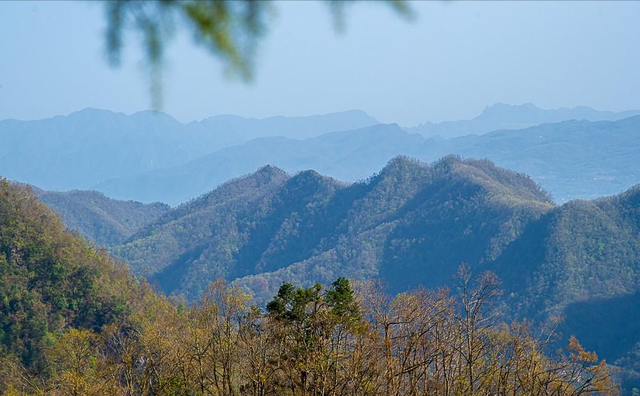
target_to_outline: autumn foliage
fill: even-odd
[[[304,289],[285,282],[264,308],[254,305],[252,297],[240,287],[221,280],[212,283],[198,302],[187,305],[181,300],[158,295],[143,281],[131,275],[125,266],[65,230],[62,223],[25,188],[0,179],[0,395],[46,396],[292,395],[452,395],[617,395],[606,364],[571,337],[565,350],[553,352],[554,334],[538,335],[528,323],[503,323],[497,305],[501,282],[491,272],[474,277],[467,266],[460,266],[455,291],[422,289],[391,296],[377,283],[353,283],[340,277],[327,287],[317,284]]]
[[[284,284],[265,310],[250,305],[251,297],[240,289],[220,281],[212,283],[200,303],[188,307],[161,297],[150,296],[144,307],[120,322],[107,325],[99,331],[71,329],[56,335],[44,353],[47,367],[39,372],[29,371],[7,355],[3,367],[3,392],[7,395],[327,395],[614,395],[618,392],[610,377],[606,364],[586,350],[572,337],[565,351],[549,354],[547,345],[532,334],[531,328],[525,323],[500,324],[492,302],[499,292],[496,277],[488,273],[474,280],[464,267],[459,277],[460,293],[420,290],[391,297],[375,284],[358,284],[355,292],[347,279],[339,278],[327,289],[318,284],[306,289]]]

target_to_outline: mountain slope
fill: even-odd
[[[394,124],[382,124],[350,131],[331,133],[310,139],[298,140],[283,138],[268,138],[253,140],[243,145],[221,150],[183,165],[158,170],[133,177],[115,179],[99,184],[94,188],[110,196],[121,199],[133,199],[145,202],[160,201],[175,205],[209,191],[225,181],[248,173],[266,164],[277,166],[289,172],[311,169],[341,180],[352,181],[362,179],[378,170],[388,161],[398,155],[407,155],[428,162],[449,154],[456,154],[466,158],[487,158],[500,166],[530,175],[551,193],[556,201],[563,202],[577,198],[591,198],[619,193],[640,181],[640,116],[612,122],[569,121],[553,124],[545,124],[521,130],[496,131],[480,136],[467,136],[448,140],[428,139],[416,134],[407,133]]]
[[[244,143],[256,137],[270,136],[309,137],[333,131],[351,129],[377,124],[375,119],[360,111],[352,111],[307,117],[273,117],[262,120],[230,116],[215,117],[201,121],[183,124],[163,113],[145,111],[129,115],[103,110],[85,109],[69,115],[34,121],[0,120],[0,174],[10,179],[35,185],[48,190],[88,189],[92,186],[110,178],[131,176],[156,169],[179,165],[222,148]]]
[[[118,263],[105,252],[92,249],[84,240],[69,233],[56,215],[33,195],[29,188],[0,179],[0,357],[15,356],[28,368],[41,370],[47,367],[48,362],[43,359],[44,348],[50,344],[53,337],[70,328],[97,330],[126,316],[130,310],[149,290],[142,287],[123,264]]]
[[[431,252],[430,270],[423,270],[424,277],[412,278],[416,282],[438,285],[446,281],[462,260],[479,262],[490,259],[518,234],[522,224],[552,207],[547,195],[528,178],[500,169],[485,161],[465,161],[450,157],[428,166],[400,156],[390,162],[380,173],[364,182],[346,185],[311,171],[302,172],[292,177],[272,167],[264,168],[252,175],[226,184],[196,200],[173,210],[114,250],[137,270],[145,273],[166,291],[184,293],[191,297],[197,296],[208,281],[220,277],[232,280],[254,275],[260,278],[246,280],[266,286],[259,293],[266,295],[273,292],[284,278],[300,282],[327,281],[338,276],[348,276],[362,279],[388,273],[395,289],[407,287],[404,267],[413,263],[427,252]],[[454,222],[447,232],[437,235],[432,232],[446,222]],[[463,252],[454,248],[466,243],[470,248]],[[409,238],[414,241],[408,246],[402,241]]]
[[[230,182],[209,194],[172,210],[136,234],[125,244],[113,250],[117,254],[126,258],[136,270],[152,278],[161,271],[170,272],[177,265],[189,265],[194,262],[204,267],[209,274],[208,279],[201,279],[193,293],[199,294],[209,282],[219,277],[226,278],[233,269],[227,261],[237,252],[237,239],[245,241],[247,237],[246,228],[251,227],[252,215],[260,215],[261,203],[284,183],[288,177],[284,172],[272,167],[265,167],[249,177]],[[170,283],[176,280],[169,276],[165,279]],[[165,290],[171,291],[172,287],[168,284]]]
[[[640,292],[640,184],[619,195],[592,201],[572,201],[554,209],[528,224],[523,232],[490,267],[498,273],[504,281],[507,306],[518,316],[541,319],[557,316],[567,318],[559,329],[566,335],[575,335],[581,339],[586,347],[594,350],[609,362],[637,371],[632,375],[640,377],[640,367],[635,363],[640,349],[640,311],[638,303]]]
[[[61,217],[68,229],[77,231],[86,238],[104,246],[113,246],[123,242],[137,231],[153,221],[170,209],[168,205],[159,203],[147,204],[131,201],[119,201],[109,198],[98,192],[89,191],[54,192],[41,190],[37,192],[40,200],[48,206]]]
[[[574,341],[567,350],[587,357],[569,360],[557,355],[547,355],[537,340],[515,323],[510,327],[498,322],[487,327],[459,323],[457,314],[464,295],[420,292],[400,295],[392,300],[366,301],[366,294],[355,294],[348,279],[340,278],[326,289],[320,286],[304,289],[284,285],[264,312],[250,304],[250,296],[240,289],[218,281],[208,286],[207,293],[197,304],[186,305],[179,299],[169,299],[157,295],[130,275],[126,267],[65,230],[60,220],[25,187],[0,180],[0,394],[6,395],[142,395],[247,394],[313,394],[361,394],[362,389],[372,389],[371,394],[405,394],[416,390],[415,382],[409,376],[388,382],[390,368],[394,374],[415,366],[427,380],[426,392],[455,384],[454,393],[463,395],[478,388],[478,393],[529,394],[528,388],[564,394],[580,387],[591,393],[603,390],[612,395],[617,394],[606,367]],[[220,204],[234,208],[252,200],[249,191],[279,186],[277,195],[284,203],[301,198],[294,207],[286,207],[273,200],[277,208],[265,217],[274,220],[326,203],[316,199],[339,194],[340,184],[310,171],[288,178],[275,168],[264,168],[254,175],[234,183],[167,216],[167,221],[177,221],[193,210]],[[455,363],[465,359],[465,334],[478,334],[477,374],[468,386],[466,372]],[[388,185],[397,177],[415,171],[415,163],[400,159],[389,165],[377,184]],[[516,181],[513,174],[497,172],[487,164],[477,163],[484,172],[465,169],[487,184],[486,175]],[[422,361],[432,355],[453,356],[450,363],[436,373]],[[514,190],[523,199],[540,198],[540,191],[530,190],[527,181]],[[532,376],[531,366],[537,367],[533,375],[543,381],[503,381],[506,369],[509,377]],[[299,235],[299,242],[320,240],[327,236],[317,232],[310,237]],[[393,350],[395,355],[412,355],[409,366],[386,351]],[[465,168],[459,161],[447,160],[437,166]],[[491,306],[483,306],[478,320],[492,316]],[[408,196],[404,192],[398,197],[387,197],[384,201],[400,203]],[[380,337],[390,325],[400,336]],[[272,221],[260,225],[275,230],[279,227]],[[323,216],[316,216],[328,225],[336,222]],[[396,318],[391,325],[377,317]],[[561,373],[547,380],[549,371]],[[431,339],[445,340],[432,347]],[[510,365],[504,365],[504,356],[509,356]],[[225,385],[215,386],[218,376]],[[342,370],[325,370],[340,365]],[[359,378],[354,387],[354,371]],[[419,341],[407,343],[407,338]]]
[[[206,281],[220,276],[271,293],[283,280],[308,281],[343,276],[358,278],[382,277],[393,290],[400,291],[420,285],[437,286],[447,283],[460,262],[493,269],[504,278],[507,291],[513,293],[515,312],[527,317],[540,318],[558,314],[571,304],[592,298],[606,298],[635,292],[640,282],[639,207],[637,187],[615,197],[591,201],[572,201],[561,206],[554,206],[546,193],[529,178],[497,167],[489,162],[448,157],[427,166],[405,157],[398,157],[390,162],[381,172],[364,181],[348,185],[307,170],[291,177],[273,167],[263,168],[257,173],[225,184],[204,196],[172,210],[115,250],[139,271],[144,271],[166,291],[197,295]]]
[[[635,363],[640,349],[640,310],[636,307],[640,290],[640,184],[620,195],[589,201],[576,200],[556,207],[545,192],[528,177],[497,167],[488,161],[466,160],[449,156],[428,166],[405,157],[394,158],[383,170],[362,182],[347,185],[309,170],[290,176],[272,166],[223,185],[214,191],[171,211],[115,249],[115,253],[132,263],[134,269],[144,273],[164,291],[197,298],[208,281],[220,276],[255,292],[259,302],[272,295],[284,281],[307,285],[345,276],[356,280],[381,278],[394,293],[421,286],[438,287],[449,285],[460,262],[468,262],[475,271],[492,270],[502,279],[507,316],[545,322],[556,316],[566,317],[560,329],[565,336],[576,334],[588,348],[625,370],[628,386],[637,386],[633,379],[640,371]],[[595,324],[593,318],[609,318]]]
[[[405,128],[408,132],[421,134],[427,137],[439,136],[443,138],[450,138],[473,134],[480,135],[497,130],[506,129],[521,129],[545,123],[554,123],[571,120],[606,121],[614,121],[633,116],[640,115],[640,111],[633,110],[620,112],[600,111],[584,106],[580,106],[573,108],[564,108],[549,110],[541,109],[530,103],[519,105],[512,105],[497,103],[488,107],[478,116],[470,120],[448,121],[437,123],[428,122],[414,127]]]

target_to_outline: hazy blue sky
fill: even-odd
[[[501,102],[517,104],[531,102],[545,108],[584,105],[610,110],[640,108],[640,2],[451,2],[413,2],[418,18],[408,23],[381,4],[357,4],[349,8],[346,33],[340,35],[333,30],[331,16],[324,4],[289,1],[275,4],[279,14],[258,54],[256,80],[248,85],[225,78],[220,63],[194,44],[187,33],[180,35],[170,44],[165,82],[165,111],[184,122],[224,113],[255,117],[317,114],[356,108],[364,110],[382,121],[411,125],[421,122],[474,117],[488,104]],[[51,2],[0,2],[0,118],[34,119],[69,113],[88,106],[130,113],[148,108],[150,101],[141,54],[134,36],[128,46],[123,67],[111,70],[105,59],[103,41],[104,22],[102,4]]]

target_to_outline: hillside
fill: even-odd
[[[429,165],[400,156],[366,181],[348,185],[307,170],[291,177],[275,167],[265,167],[251,175],[227,183],[208,194],[168,212],[113,251],[129,259],[136,271],[146,273],[163,291],[180,293],[193,300],[202,295],[209,282],[220,276],[257,293],[258,301],[266,302],[286,280],[311,287],[316,280],[328,284],[341,275],[357,279],[382,278],[393,293],[420,286],[433,287],[456,284],[451,279],[461,261],[468,262],[474,270],[492,269],[503,279],[508,317],[525,317],[542,320],[559,313],[567,316],[561,331],[580,336],[585,346],[622,368],[627,388],[637,386],[635,357],[640,346],[637,315],[640,241],[640,189],[636,187],[618,196],[594,201],[576,201],[554,207],[546,193],[527,177],[497,167],[489,162],[448,157]],[[0,360],[12,362],[11,352],[39,376],[56,378],[56,372],[38,371],[45,361],[60,364],[60,355],[49,355],[52,347],[59,348],[84,348],[82,344],[64,344],[66,337],[92,337],[93,332],[108,331],[112,338],[87,338],[90,346],[104,341],[93,359],[104,359],[98,369],[125,363],[111,358],[122,353],[146,353],[112,348],[111,339],[163,353],[182,350],[174,335],[182,333],[179,316],[206,314],[207,300],[183,314],[179,306],[165,304],[129,276],[127,269],[68,232],[56,216],[25,187],[0,181],[0,289],[3,315]],[[135,328],[144,338],[131,338],[128,328]],[[169,337],[156,346],[155,339],[166,332]],[[0,375],[9,375],[12,366],[4,366]],[[610,320],[593,324],[593,316]],[[221,293],[217,285],[207,293]]]
[[[161,203],[145,204],[132,201],[120,201],[109,198],[98,192],[92,191],[55,192],[38,190],[37,193],[41,201],[51,208],[56,213],[60,215],[67,228],[71,230],[77,230],[82,236],[103,246],[113,246],[123,242],[137,231],[150,223],[169,210],[169,206]]]
[[[571,356],[545,351],[544,346],[521,324],[459,322],[460,305],[470,294],[420,291],[374,300],[365,290],[355,291],[350,281],[340,277],[325,288],[317,284],[307,289],[284,283],[263,311],[251,305],[251,295],[220,280],[211,284],[197,304],[186,305],[179,299],[169,300],[152,292],[105,252],[93,250],[83,240],[66,231],[59,220],[27,187],[0,180],[0,187],[0,393],[9,396],[49,395],[53,396],[210,395],[230,394],[245,395],[362,395],[405,394],[450,389],[453,394],[488,393],[531,395],[533,390],[567,396],[580,389],[589,394],[618,395],[608,367],[572,338],[565,349]],[[270,167],[211,198],[230,203],[238,193],[282,182],[282,173]],[[474,288],[490,288],[486,301],[476,304],[478,319],[494,316],[495,283],[490,275],[474,281],[464,276],[460,281]],[[318,187],[317,193],[333,189],[335,184],[312,173],[301,177],[299,187]],[[472,371],[459,369],[459,362],[468,357],[470,337],[474,337]],[[452,357],[434,368],[429,356]],[[294,186],[288,193],[291,198],[301,193]],[[415,381],[416,372],[425,381]]]
[[[518,317],[544,318],[558,316],[567,318],[560,328],[563,333],[576,335],[587,347],[597,351],[600,356],[615,364],[634,368],[639,379],[640,367],[636,364],[640,343],[640,311],[638,303],[640,292],[640,184],[617,196],[590,201],[573,201],[558,207],[529,223],[521,235],[490,267],[498,273],[504,281],[506,300],[507,304]]]
[[[607,360],[630,369],[640,346],[640,313],[634,306],[640,287],[640,190],[637,186],[622,194],[593,201],[572,201],[556,207],[545,192],[527,176],[496,167],[491,162],[448,157],[429,165],[399,156],[374,176],[354,184],[344,184],[309,170],[290,176],[270,166],[251,175],[224,184],[217,189],[171,211],[113,250],[165,292],[182,294],[193,300],[202,293],[207,282],[220,276],[255,292],[260,302],[274,293],[283,281],[309,285],[316,281],[327,283],[341,275],[357,280],[381,278],[394,293],[421,286],[436,287],[450,284],[459,263],[468,262],[476,270],[494,270],[504,282],[506,314],[510,317],[547,321],[558,315],[567,318],[560,329],[565,336],[575,334]],[[608,315],[616,304],[632,310],[611,320],[618,321],[614,332],[609,321],[587,326],[595,316]]]
[[[53,336],[69,328],[95,330],[124,318],[143,296],[147,293],[129,273],[127,268],[113,259],[104,251],[96,251],[83,240],[69,233],[56,215],[33,195],[29,188],[0,179],[0,313],[0,359],[12,355],[28,368],[41,369],[47,367],[43,355],[45,347],[51,344]],[[8,362],[3,359],[3,366]]]
[[[245,175],[266,164],[274,165],[292,173],[311,168],[323,174],[350,182],[366,178],[384,166],[386,162],[398,155],[407,155],[429,163],[448,154],[456,154],[466,158],[487,158],[500,166],[529,175],[551,193],[555,201],[561,203],[578,198],[592,198],[616,194],[640,182],[640,116],[612,122],[567,121],[553,124],[545,124],[521,130],[501,130],[478,136],[468,136],[446,140],[425,138],[417,134],[407,133],[395,124],[382,124],[355,130],[330,133],[311,139],[266,138],[253,140],[245,144],[221,150],[182,165],[157,170],[132,177],[110,180],[93,187],[111,197],[149,202],[159,201],[175,205],[203,194],[230,179]]]
[[[390,162],[380,173],[363,182],[347,185],[308,170],[291,176],[273,167],[264,168],[251,175],[225,184],[214,191],[169,212],[114,251],[167,292],[184,293],[192,298],[200,294],[206,284],[217,277],[233,280],[248,277],[242,281],[261,286],[260,295],[271,295],[284,278],[305,284],[311,280],[325,282],[340,275],[361,279],[383,275],[396,291],[420,283],[435,287],[446,283],[461,261],[482,262],[494,257],[518,235],[523,225],[551,208],[550,200],[544,192],[528,178],[496,167],[485,161],[466,161],[450,157],[428,166],[401,156]],[[430,266],[417,274],[403,269],[411,263],[421,265],[427,258]]]
[[[94,185],[111,178],[131,176],[161,168],[176,166],[223,148],[244,143],[252,139],[266,136],[311,137],[328,132],[351,129],[377,124],[376,120],[360,110],[306,117],[274,117],[263,119],[250,119],[234,116],[220,116],[184,124],[164,113],[145,111],[129,115],[102,110],[88,108],[68,115],[33,121],[5,120],[0,122],[0,174],[9,179],[38,186],[47,190],[57,190],[90,189]]]
[[[509,129],[522,129],[545,123],[555,123],[572,120],[603,121],[614,121],[633,116],[640,115],[640,111],[634,110],[620,112],[604,111],[595,110],[589,107],[583,106],[547,110],[538,107],[531,103],[519,105],[513,105],[497,103],[485,108],[481,114],[471,120],[446,121],[439,123],[428,122],[414,127],[404,128],[411,133],[418,133],[427,137],[453,138],[471,134],[482,135],[496,130]]]

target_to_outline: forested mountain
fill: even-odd
[[[396,155],[407,155],[428,162],[450,154],[457,154],[467,158],[488,158],[500,166],[527,174],[548,190],[556,201],[561,203],[576,198],[591,198],[619,193],[640,181],[640,116],[612,122],[569,121],[555,124],[545,124],[527,129],[498,131],[479,136],[468,136],[446,140],[425,138],[417,134],[409,134],[394,124],[382,124],[351,131],[331,133],[310,139],[267,138],[254,140],[242,145],[224,149],[179,166],[158,170],[133,177],[110,180],[94,187],[111,197],[149,202],[160,201],[175,205],[200,195],[229,179],[247,174],[268,163],[293,173],[305,169],[312,169],[340,180],[353,181],[368,177]]]
[[[507,306],[516,311],[519,317],[546,317],[557,316],[566,318],[560,328],[563,333],[575,335],[609,362],[635,370],[633,375],[635,387],[640,383],[640,303],[640,184],[617,196],[590,201],[572,201],[556,208],[528,224],[522,233],[490,267],[500,275],[504,282]]]
[[[458,137],[471,134],[480,135],[497,130],[506,129],[521,129],[545,123],[554,123],[571,120],[606,121],[613,121],[633,116],[640,115],[640,110],[633,110],[620,112],[600,111],[584,106],[580,106],[573,108],[564,108],[548,110],[539,108],[531,103],[519,105],[512,105],[499,103],[487,107],[479,116],[469,120],[449,121],[438,123],[429,122],[413,127],[405,128],[408,132],[421,134],[427,137],[433,137],[438,136],[444,138]]]
[[[315,281],[326,283],[340,275],[355,279],[381,278],[396,293],[420,286],[435,287],[450,284],[457,265],[466,261],[476,270],[494,270],[503,281],[509,316],[545,321],[557,316],[567,316],[561,330],[582,336],[583,342],[609,360],[628,367],[640,347],[638,308],[621,317],[617,332],[607,332],[610,322],[584,326],[592,317],[609,313],[607,307],[619,301],[630,308],[640,292],[640,187],[635,187],[620,195],[593,201],[572,201],[556,207],[545,192],[527,176],[496,167],[490,162],[448,157],[429,165],[399,156],[368,180],[347,185],[309,170],[290,176],[277,168],[266,167],[251,175],[222,185],[215,190],[169,212],[114,251],[166,292],[197,298],[210,280],[221,277],[248,288],[264,301],[286,280],[309,286]]]
[[[8,396],[67,395],[106,396],[245,395],[249,396],[322,394],[327,396],[409,394],[508,394],[518,396],[536,394],[617,396],[618,392],[607,365],[572,337],[561,352],[551,353],[526,323],[495,323],[499,282],[489,273],[474,278],[465,266],[458,271],[459,294],[443,290],[410,292],[391,297],[374,284],[361,284],[356,291],[349,280],[340,277],[326,287],[317,284],[306,289],[283,283],[264,310],[250,305],[250,295],[219,280],[209,286],[199,302],[190,306],[158,296],[103,251],[93,250],[85,241],[66,231],[59,219],[24,186],[1,180],[0,190],[0,393]],[[227,201],[247,188],[278,184],[283,175],[275,169],[264,169],[251,180],[215,197]]]
[[[27,187],[9,183],[4,179],[0,179],[0,356],[3,368],[7,370],[8,358],[14,358],[29,368],[44,370],[47,365],[43,350],[53,341],[52,337],[69,328],[94,330],[122,319],[147,291],[140,287],[139,282],[129,274],[128,268],[114,260],[104,251],[95,251],[83,240],[66,231],[61,221]]]
[[[210,280],[221,277],[231,281],[244,277],[259,294],[271,295],[283,280],[326,282],[340,275],[363,280],[383,273],[393,290],[399,291],[420,283],[431,287],[445,284],[460,262],[485,262],[496,258],[507,245],[518,236],[525,224],[553,208],[549,196],[528,178],[496,167],[488,161],[463,160],[449,157],[427,166],[405,157],[398,157],[390,162],[382,171],[364,182],[347,185],[308,170],[291,176],[274,167],[266,167],[251,175],[225,184],[210,193],[172,210],[115,249],[118,254],[168,292],[182,293],[193,298],[199,295]],[[417,272],[403,270],[408,265],[428,266]]]
[[[76,230],[83,236],[103,246],[113,246],[123,242],[137,231],[150,223],[169,210],[169,206],[161,203],[145,204],[132,201],[119,201],[106,197],[101,193],[93,191],[86,191],[54,192],[35,189],[41,201],[59,214],[69,230]]]
[[[250,119],[234,116],[220,116],[186,124],[181,123],[166,114],[146,111],[128,115],[90,108],[67,115],[34,121],[3,120],[0,125],[0,174],[10,179],[39,186],[47,190],[89,189],[94,185],[110,178],[129,176],[156,169],[178,165],[223,148],[244,143],[252,139],[265,136],[283,136],[305,138],[329,132],[362,127],[378,123],[375,119],[360,111],[352,111],[307,117],[273,117],[265,119]]]

